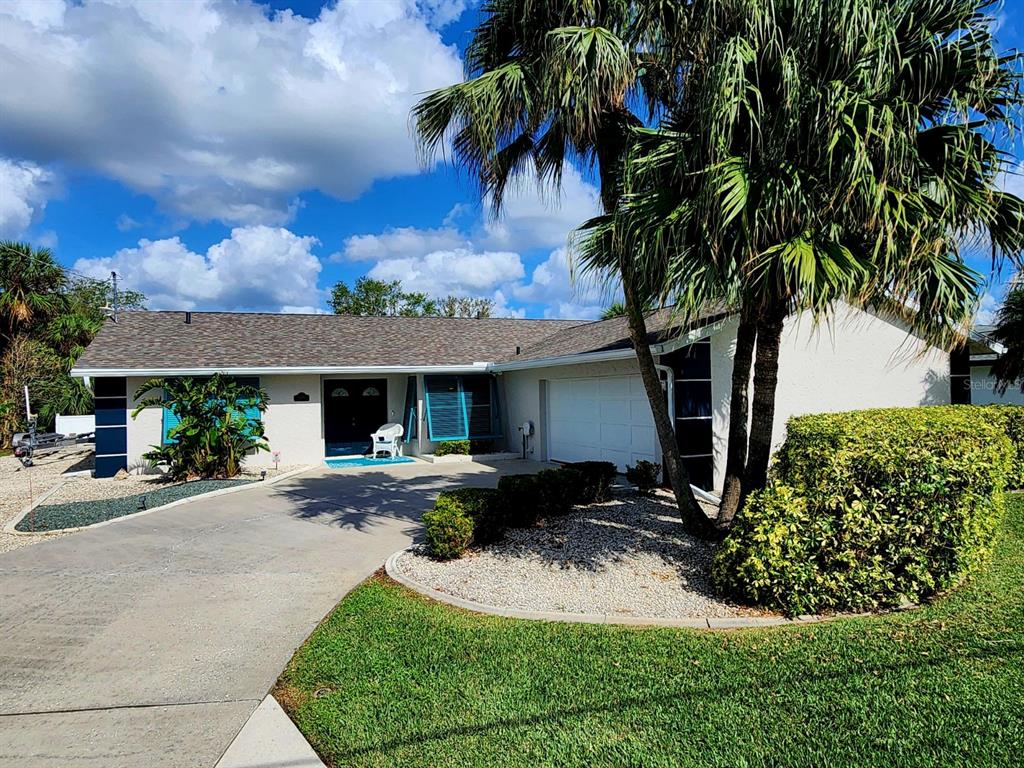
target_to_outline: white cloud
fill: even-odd
[[[534,268],[529,282],[516,285],[512,290],[515,298],[524,302],[547,305],[545,316],[576,319],[590,319],[599,317],[602,309],[608,305],[617,292],[613,287],[604,285],[589,276],[576,273],[572,270],[566,249],[562,248],[552,252],[545,261]]]
[[[140,227],[143,224],[126,214],[121,214],[116,221],[116,226],[119,231],[126,232]]]
[[[13,237],[20,236],[32,223],[40,218],[44,209],[48,198],[53,194],[56,180],[53,173],[32,162],[4,158],[0,158],[0,236]]]
[[[400,280],[406,290],[424,292],[431,296],[443,296],[451,294],[462,296],[480,296],[490,294],[501,286],[520,279],[525,275],[524,268],[519,254],[510,252],[474,252],[463,248],[451,251],[438,251],[419,257],[392,259],[378,262],[368,273],[370,277],[382,280]]]
[[[478,238],[485,247],[523,251],[533,248],[556,248],[565,246],[569,235],[573,230],[600,212],[600,202],[598,190],[583,179],[575,168],[567,166],[564,171],[560,193],[555,198],[542,194],[533,183],[525,183],[521,187],[506,194],[503,213],[498,219],[487,219]]]
[[[422,229],[411,227],[391,228],[378,235],[355,235],[346,239],[342,253],[331,255],[331,261],[340,261],[344,259],[355,261],[380,261],[397,258],[406,258],[422,256],[435,251],[469,247],[467,238],[452,227],[445,227],[434,229]]]
[[[316,283],[322,264],[310,250],[319,242],[313,237],[299,236],[285,229],[257,225],[233,229],[229,237],[212,246],[203,254],[190,251],[178,237],[153,241],[141,239],[136,247],[119,250],[111,257],[77,260],[73,267],[76,271],[104,280],[112,270],[117,272],[125,288],[144,292],[150,309],[212,309],[278,311],[290,310],[317,311],[309,302],[322,297]]]
[[[1001,305],[1001,301],[991,292],[987,292],[982,296],[976,318],[976,323],[982,325],[991,325],[995,323],[996,316]]]
[[[0,91],[0,140],[19,155],[43,164],[59,161],[105,175],[156,198],[167,211],[187,219],[219,219],[233,223],[285,223],[295,211],[295,195],[313,187],[339,199],[354,199],[376,179],[418,172],[419,165],[408,130],[408,111],[423,92],[462,79],[462,67],[456,48],[443,45],[437,29],[462,10],[462,0],[360,2],[343,0],[311,20],[286,11],[273,13],[253,0],[176,2],[112,0],[43,4],[29,1],[0,4],[0,58],[4,63],[4,86]]]

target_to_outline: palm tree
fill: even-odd
[[[35,249],[27,243],[8,241],[1,241],[0,246],[0,353],[18,333],[58,314],[66,306],[62,292],[67,283],[66,272],[54,259],[53,254],[46,248]]]
[[[1017,283],[1009,292],[1003,305],[998,312],[996,328],[989,334],[992,339],[1005,347],[1005,351],[991,368],[997,379],[998,394],[1003,395],[1011,385],[1020,384],[1024,392],[1024,284]]]
[[[466,53],[467,81],[429,93],[413,110],[413,120],[421,149],[428,160],[451,139],[455,162],[478,180],[482,195],[489,199],[495,213],[500,212],[508,183],[532,173],[540,184],[558,189],[566,162],[596,165],[603,207],[607,213],[616,209],[621,189],[622,163],[634,129],[642,123],[637,108],[653,116],[663,104],[671,103],[675,88],[676,48],[664,44],[666,31],[680,24],[684,2],[595,2],[591,0],[489,0]],[[651,283],[643,271],[635,268],[627,251],[616,251],[616,273],[623,285],[625,314],[653,415],[667,470],[685,524],[696,533],[711,534],[713,527],[691,493],[650,347],[643,309],[652,296]]]
[[[638,129],[623,175],[624,193],[613,215],[591,223],[582,250],[587,265],[607,269],[610,258],[600,254],[610,240],[666,277],[665,296],[675,298],[682,312],[691,312],[717,292],[742,309],[734,377],[729,464],[742,488],[723,503],[722,515],[728,519],[748,492],[765,484],[770,456],[781,331],[787,314],[804,309],[825,318],[840,299],[901,314],[933,341],[949,342],[971,314],[984,279],[965,265],[958,250],[965,236],[990,239],[995,267],[1008,257],[1019,264],[1024,243],[1024,202],[997,189],[996,180],[1011,159],[995,143],[1012,129],[1012,114],[1021,104],[1017,58],[995,52],[984,0],[901,0],[895,4],[885,0],[711,0],[693,3],[679,44],[688,50],[680,101],[658,130]],[[756,354],[750,434],[744,438],[751,352]]]

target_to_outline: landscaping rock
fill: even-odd
[[[719,599],[710,588],[709,571],[715,545],[684,534],[674,503],[666,496],[647,498],[628,492],[618,494],[609,502],[577,508],[567,516],[549,519],[542,527],[509,530],[502,542],[467,552],[462,558],[448,562],[437,562],[418,549],[401,555],[395,563],[400,571],[420,583],[450,595],[501,608],[591,614],[674,618],[751,616],[759,613]]]

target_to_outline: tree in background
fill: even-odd
[[[333,288],[329,303],[336,314],[363,316],[388,316],[421,317],[426,316],[471,318],[491,316],[494,304],[491,299],[449,296],[441,298],[429,298],[427,294],[420,292],[406,292],[399,280],[388,282],[366,277],[356,279],[355,286],[351,288],[344,282],[338,282]]]
[[[0,244],[0,370],[4,371],[0,384],[0,404],[5,415],[0,421],[0,444],[7,445],[13,432],[25,427],[23,387],[29,385],[33,410],[39,414],[39,426],[49,427],[57,414],[90,413],[93,406],[92,395],[82,380],[70,377],[70,370],[85,348],[102,326],[106,316],[104,308],[112,302],[111,287],[107,282],[71,275],[57,263],[49,249],[36,249],[26,243],[4,242]],[[134,291],[119,293],[119,306],[124,310],[144,309],[145,295]]]
[[[601,312],[600,319],[602,320],[606,320],[618,317],[624,317],[626,314],[625,304],[619,301],[615,301]]]
[[[992,366],[992,372],[997,378],[998,394],[1003,395],[1010,386],[1019,384],[1024,392],[1024,283],[1019,281],[1011,288],[1003,305],[997,315],[995,328],[989,335],[993,340],[1003,345],[1006,351]]]

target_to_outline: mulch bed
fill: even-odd
[[[193,496],[229,487],[250,484],[256,480],[198,480],[189,482],[166,485],[145,493],[108,499],[65,503],[38,506],[15,525],[16,531],[29,532],[52,531],[89,525],[125,516],[141,511],[142,499],[146,499],[144,509],[150,509]]]

